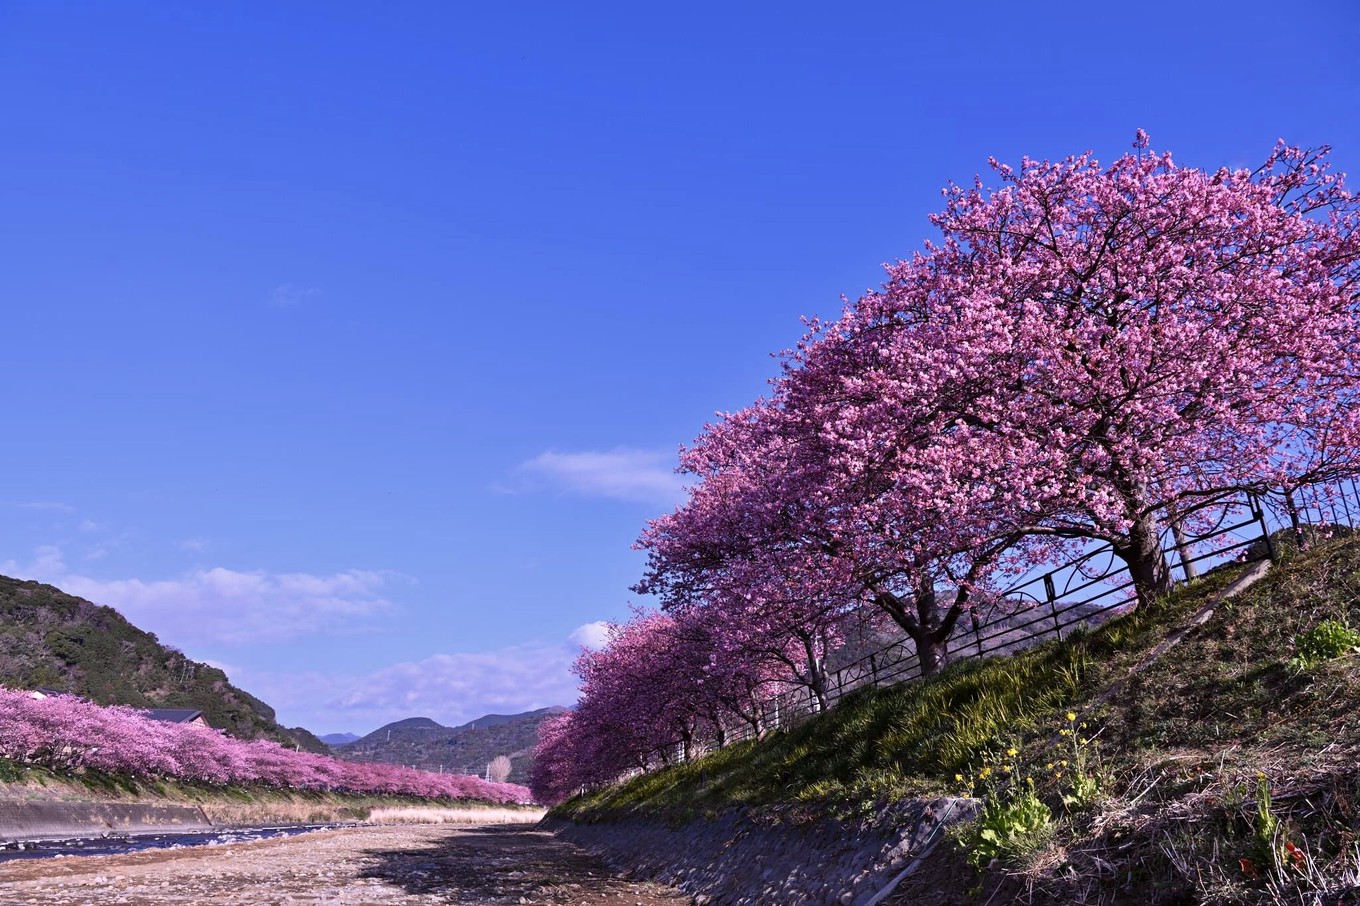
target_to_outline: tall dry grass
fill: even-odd
[[[491,824],[532,823],[541,819],[546,811],[542,809],[474,808],[446,808],[412,806],[400,807],[374,808],[368,817],[366,822],[377,824],[451,824],[468,825]]]

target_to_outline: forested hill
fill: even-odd
[[[448,727],[424,717],[410,718],[388,724],[352,743],[331,747],[336,756],[348,760],[408,765],[435,771],[481,774],[491,760],[500,755],[510,757],[512,766],[510,782],[526,783],[539,725],[545,718],[566,711],[561,707],[550,707],[516,715],[487,715],[458,727]]]
[[[0,576],[0,685],[18,689],[44,688],[74,693],[101,705],[122,704],[137,707],[193,708],[201,711],[209,724],[242,739],[266,738],[314,752],[328,752],[326,746],[306,729],[280,727],[270,706],[231,684],[223,670],[187,658],[181,651],[162,645],[154,634],[138,629],[115,610],[65,593],[49,585]]]

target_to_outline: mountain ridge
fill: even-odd
[[[513,715],[489,714],[455,727],[444,726],[429,718],[422,717],[408,718],[387,724],[352,742],[332,747],[333,754],[345,760],[406,765],[439,772],[483,774],[491,760],[502,754],[511,760],[510,782],[524,783],[532,766],[532,752],[537,740],[538,727],[545,719],[568,710],[562,706],[551,706]]]
[[[136,627],[114,608],[100,605],[39,582],[0,576],[0,684],[19,689],[46,689],[78,695],[100,705],[200,710],[209,725],[242,739],[263,738],[316,753],[327,753],[326,745],[306,728],[286,728],[278,723],[272,706],[232,684],[222,669],[188,658],[184,653],[161,642],[155,634]]]

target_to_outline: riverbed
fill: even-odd
[[[528,824],[483,826],[417,825],[342,827],[268,838],[108,855],[72,855],[61,858],[19,859],[0,863],[0,906],[283,906],[321,904],[328,906],[429,906],[433,904],[539,904],[545,906],[680,906],[691,900],[673,888],[626,879],[586,852]]]
[[[343,825],[323,824],[238,829],[191,833],[142,834],[134,835],[108,834],[98,836],[51,840],[0,842],[0,863],[18,859],[59,858],[83,856],[126,854],[156,849],[174,849],[189,846],[216,846],[333,829]]]

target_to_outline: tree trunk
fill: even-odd
[[[1198,569],[1193,560],[1193,548],[1183,528],[1181,519],[1173,513],[1170,518],[1172,532],[1175,544],[1185,578],[1187,582],[1192,582],[1198,578]]]
[[[913,610],[907,610],[903,600],[890,592],[879,591],[875,596],[875,601],[904,631],[913,640],[922,677],[934,675],[942,669],[947,660],[949,638],[965,605],[968,595],[963,589],[959,589],[958,596],[950,607],[941,612],[933,579],[921,576],[914,583]]]
[[[739,716],[751,727],[752,734],[752,738],[759,738],[762,734],[764,729],[762,717],[762,706],[760,702],[753,699],[750,705],[750,712],[743,710],[738,712]]]
[[[1149,513],[1137,517],[1130,528],[1127,541],[1113,545],[1114,553],[1127,565],[1135,590],[1140,608],[1149,606],[1167,594],[1171,588],[1171,575],[1160,540],[1159,526],[1154,516]]]
[[[812,634],[808,632],[799,632],[798,635],[804,649],[806,658],[808,684],[814,698],[814,707],[817,712],[828,710],[827,689],[827,680],[824,660],[817,650],[816,641]]]
[[[946,663],[948,651],[948,643],[946,638],[940,638],[937,633],[928,633],[915,640],[920,669],[922,677],[932,676],[938,673]]]

